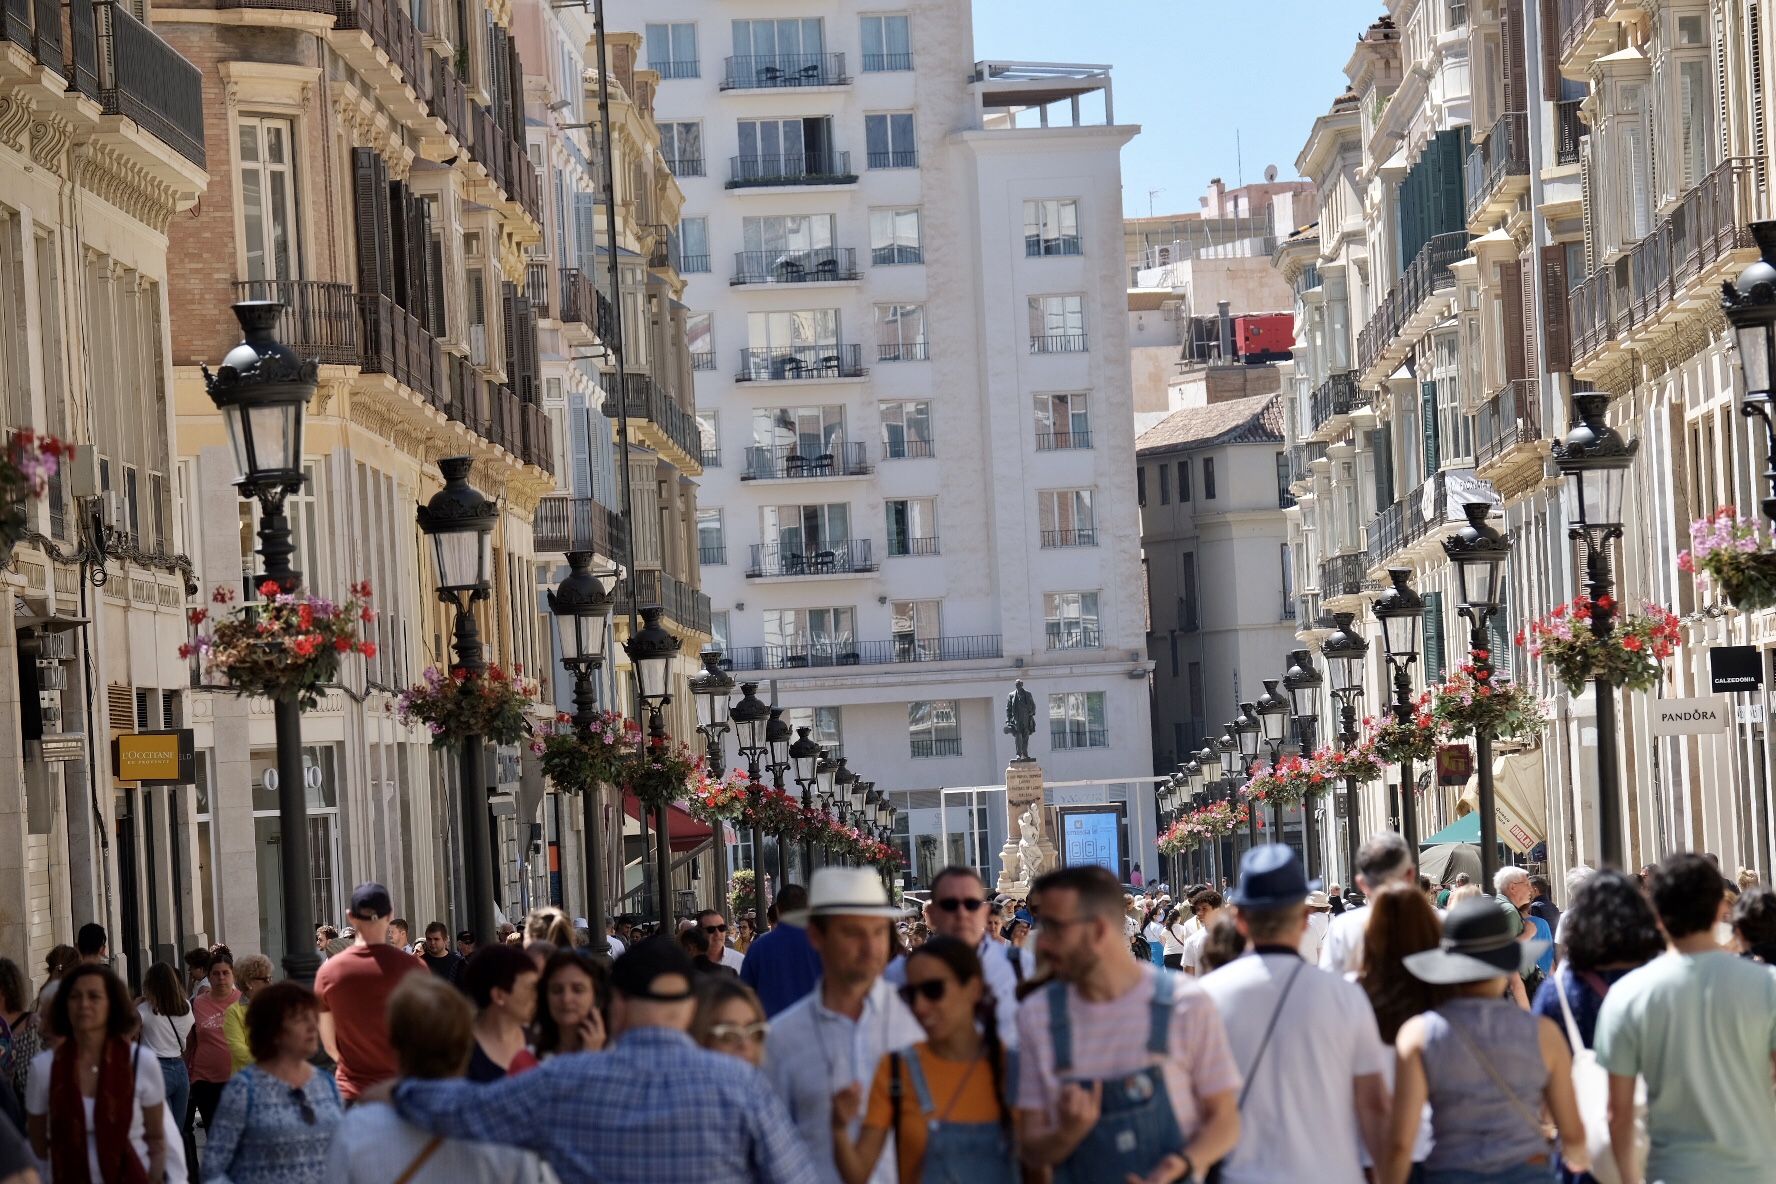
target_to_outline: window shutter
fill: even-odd
[[[1501,4],[1501,43],[1505,57],[1504,82],[1504,107],[1500,115],[1528,111],[1526,67],[1526,51],[1522,12],[1519,3]]]
[[[525,145],[527,139],[523,95],[523,70],[515,37],[507,40],[508,69],[512,88],[511,94],[510,129],[514,138],[521,147]]]
[[[1594,193],[1594,170],[1592,160],[1592,147],[1595,137],[1587,135],[1579,140],[1579,154],[1582,215],[1584,240],[1584,263],[1587,273],[1596,268],[1598,253],[1595,238],[1596,221]]]
[[[387,187],[389,202],[389,237],[391,258],[399,265],[393,270],[390,294],[397,305],[412,312],[414,272],[411,267],[411,208],[406,198],[405,187],[399,182],[392,182]]]
[[[389,236],[388,195],[385,164],[373,149],[354,148],[352,155],[354,192],[356,204],[355,230],[358,261],[358,286],[361,293],[393,295],[393,270]]]
[[[1393,464],[1391,448],[1391,425],[1385,424],[1370,434],[1370,447],[1374,462],[1376,505],[1378,509],[1384,509],[1395,501]]]
[[[1761,0],[1749,0],[1746,13],[1746,52],[1748,60],[1748,84],[1746,88],[1750,105],[1752,142],[1749,155],[1753,158],[1758,188],[1764,188],[1766,173],[1766,154],[1769,149],[1766,137],[1766,121],[1762,63]]]
[[[1569,312],[1570,283],[1567,273],[1567,244],[1561,243],[1541,247],[1545,338],[1545,369],[1551,373],[1569,373],[1572,366],[1571,330]]]
[[[1521,264],[1513,260],[1499,265],[1497,298],[1501,301],[1501,346],[1504,358],[1504,377],[1506,381],[1528,378],[1525,338],[1524,310],[1521,295]]]
[[[596,195],[577,192],[574,196],[575,239],[577,265],[589,280],[597,274],[596,244],[598,240],[598,208]]]
[[[577,497],[593,497],[591,477],[590,432],[589,416],[583,395],[575,395],[568,413],[570,432],[570,446],[573,460],[570,486]]]
[[[1421,427],[1422,431],[1424,471],[1426,481],[1430,480],[1441,466],[1439,423],[1437,408],[1437,388],[1434,382],[1421,382]]]
[[[1488,619],[1489,650],[1491,666],[1496,677],[1508,681],[1513,679],[1515,671],[1515,656],[1511,644],[1512,639],[1508,624],[1508,606],[1501,604],[1499,611]]]
[[[1560,55],[1560,34],[1563,24],[1560,13],[1561,0],[1540,0],[1540,21],[1539,34],[1542,53],[1541,69],[1543,84],[1543,98],[1550,102],[1561,101],[1562,80],[1559,71]]]
[[[516,382],[516,371],[519,364],[517,357],[517,317],[516,313],[517,295],[516,285],[510,281],[501,283],[501,326],[504,351],[504,364],[502,368],[506,373],[506,386],[514,387]]]
[[[1466,224],[1465,163],[1468,147],[1468,128],[1440,132],[1438,140],[1443,160],[1438,198],[1441,208],[1441,217],[1436,228],[1437,233],[1465,230]]]
[[[427,254],[427,280],[431,313],[430,330],[434,336],[442,339],[448,336],[448,320],[446,313],[443,246],[440,238],[430,237]]]
[[[1532,250],[1523,256],[1519,263],[1519,295],[1523,327],[1522,336],[1524,356],[1524,378],[1533,380],[1540,375],[1538,339],[1533,327],[1537,324],[1534,296],[1536,272],[1536,257]]]
[[[1445,673],[1444,651],[1443,593],[1439,592],[1427,592],[1423,594],[1424,608],[1423,631],[1424,677],[1427,684],[1442,682]]]

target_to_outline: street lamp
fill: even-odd
[[[1597,638],[1608,638],[1616,614],[1613,577],[1609,553],[1610,543],[1623,536],[1622,509],[1627,473],[1639,448],[1639,441],[1627,442],[1606,422],[1608,395],[1581,392],[1572,397],[1579,420],[1563,442],[1553,445],[1555,462],[1566,481],[1565,509],[1569,538],[1582,544],[1586,568],[1586,586],[1591,605],[1590,629]],[[1625,858],[1619,779],[1615,686],[1606,678],[1593,679],[1596,718],[1601,866],[1622,868]]]
[[[612,601],[601,581],[591,572],[592,553],[571,551],[567,556],[570,571],[556,590],[548,593],[548,603],[555,622],[563,665],[573,677],[575,704],[573,724],[584,738],[597,723],[594,673],[603,664]],[[587,785],[582,796],[584,843],[586,863],[588,920],[593,954],[609,955],[605,922],[602,825],[602,786]]]
[[[284,594],[294,594],[301,585],[301,573],[291,566],[295,549],[284,501],[305,484],[301,466],[305,408],[317,385],[317,362],[301,360],[289,347],[277,341],[273,330],[284,305],[270,301],[247,301],[232,306],[245,339],[228,352],[215,374],[205,369],[206,391],[224,419],[236,466],[236,489],[259,503],[259,552],[264,564],[263,580],[273,581]],[[285,949],[282,962],[287,978],[311,986],[321,959],[313,947],[312,886],[307,842],[307,795],[302,755],[300,701],[292,696],[273,700],[277,758],[279,826],[285,841],[279,846]]]
[[[1362,674],[1369,643],[1351,628],[1356,616],[1348,612],[1334,613],[1334,630],[1322,641],[1321,652],[1326,661],[1331,684],[1330,693],[1340,709],[1340,730],[1338,738],[1341,748],[1348,751],[1358,741],[1356,704],[1363,697]],[[1346,826],[1347,876],[1354,876],[1360,835],[1360,800],[1357,782],[1353,779],[1346,779]]]
[[[761,781],[761,762],[773,749],[773,724],[785,734],[785,746],[788,729],[768,705],[757,697],[757,682],[746,682],[741,687],[741,699],[731,707],[730,718],[736,734],[737,750],[747,764],[748,791],[755,805],[754,819],[751,827],[752,867],[754,878],[754,905],[757,922],[763,925],[767,907],[765,887],[766,874],[763,864],[763,834],[759,826],[757,806],[761,803],[764,787]]]
[[[1234,724],[1234,734],[1239,746],[1241,760],[1240,775],[1247,780],[1251,778],[1256,762],[1263,729],[1255,711],[1255,702],[1243,702],[1239,704],[1240,712]],[[1258,831],[1259,809],[1253,803],[1248,810],[1248,838],[1250,846],[1255,847],[1258,842]]]
[[[834,777],[835,811],[841,826],[849,825],[853,806],[853,794],[858,780],[857,775],[848,768],[846,759],[842,756],[836,761],[837,767]]]
[[[1288,701],[1279,691],[1280,680],[1262,680],[1265,689],[1253,705],[1260,724],[1261,733],[1267,752],[1269,767],[1274,771],[1280,762],[1289,709]],[[1271,841],[1284,843],[1284,804],[1280,800],[1272,806],[1275,831]]]
[[[1753,222],[1750,227],[1760,249],[1761,258],[1751,263],[1732,283],[1723,285],[1722,310],[1733,329],[1744,392],[1741,398],[1741,415],[1758,419],[1764,428],[1767,448],[1764,477],[1771,490],[1761,503],[1765,516],[1776,522],[1776,423],[1772,417],[1772,403],[1776,393],[1776,301],[1776,222]]]
[[[1504,571],[1511,548],[1509,541],[1487,523],[1488,503],[1464,503],[1467,524],[1443,542],[1444,552],[1456,569],[1461,603],[1458,611],[1469,620],[1471,660],[1478,680],[1486,681],[1491,675],[1490,646],[1486,624],[1504,603]],[[1478,728],[1475,735],[1479,783],[1480,836],[1483,883],[1490,888],[1497,865],[1497,818],[1495,806],[1490,728]]]
[[[663,709],[670,701],[670,670],[683,642],[659,624],[664,610],[656,604],[640,608],[643,626],[625,642],[625,649],[634,672],[638,697],[648,716],[648,745],[654,749],[663,749],[668,738],[664,723]],[[670,932],[672,925],[670,879],[670,823],[667,802],[655,806],[656,877],[658,886],[658,908],[662,932]]]
[[[1313,665],[1311,651],[1303,649],[1289,652],[1289,665],[1282,680],[1289,697],[1298,743],[1302,752],[1311,756],[1315,746],[1315,727],[1318,717],[1318,696],[1324,678]],[[1316,814],[1318,804],[1304,799],[1302,811],[1303,839],[1308,876],[1311,880],[1319,876],[1319,857]]]
[[[722,667],[723,652],[718,646],[711,645],[701,650],[702,669],[688,680],[698,719],[698,730],[705,739],[706,757],[711,774],[718,779],[726,773],[723,745],[726,732],[730,729],[731,699],[736,680]],[[711,828],[715,889],[715,908],[726,911],[728,892],[728,856],[724,822],[716,818]]]
[[[472,458],[461,456],[441,459],[439,465],[445,484],[418,512],[418,526],[432,541],[440,602],[454,606],[455,668],[464,671],[468,682],[479,680],[486,666],[473,605],[491,594],[491,538],[499,507],[468,484]],[[478,944],[491,941],[496,931],[492,845],[484,770],[484,737],[470,734],[462,739],[459,768],[467,917]]]
[[[785,788],[785,778],[790,768],[791,731],[787,722],[783,719],[783,707],[771,705],[765,735],[769,755],[767,766],[772,776],[772,787],[781,793]],[[781,833],[777,838],[778,889],[788,882],[788,855]],[[760,882],[759,899],[764,900],[762,869],[757,877]],[[761,923],[765,915],[761,910],[757,916]]]
[[[1411,667],[1420,653],[1424,607],[1422,598],[1410,585],[1411,571],[1405,568],[1389,568],[1390,585],[1375,601],[1372,610],[1380,625],[1385,655],[1393,675],[1394,693],[1391,709],[1397,722],[1403,725],[1409,723],[1413,715]],[[1399,814],[1402,834],[1415,857],[1419,848],[1414,773],[1410,757],[1400,761]]]
[[[812,813],[813,806],[813,788],[817,782],[822,756],[821,746],[810,738],[810,727],[797,727],[798,738],[789,746],[788,755],[793,765],[795,780],[801,791],[801,805],[805,816]],[[805,840],[803,844],[802,874],[804,879],[811,878],[812,866],[812,842]]]
[[[1182,765],[1183,782],[1181,798],[1177,805],[1177,816],[1174,821],[1180,820],[1184,811],[1194,806],[1202,788],[1204,772],[1200,761],[1193,756]],[[1185,877],[1185,869],[1181,862],[1174,882],[1180,890]],[[1202,856],[1199,849],[1193,860],[1200,865]]]

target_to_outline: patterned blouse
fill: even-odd
[[[236,1073],[223,1092],[203,1156],[203,1180],[208,1184],[325,1184],[328,1147],[344,1112],[341,1098],[332,1075],[316,1070],[302,1089],[296,1089],[254,1064]]]

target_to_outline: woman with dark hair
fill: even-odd
[[[476,1008],[475,1046],[466,1076],[473,1082],[493,1082],[534,1068],[540,1063],[527,1046],[526,1032],[536,1013],[539,975],[536,963],[518,944],[494,944],[478,949],[462,967],[458,984]]]
[[[901,994],[926,1033],[926,1040],[883,1059],[875,1074],[858,1139],[849,1137],[849,1124],[863,1107],[862,1087],[855,1083],[834,1096],[832,1120],[835,1163],[845,1184],[866,1184],[892,1130],[894,1136],[901,1184],[1014,1184],[1020,1178],[1014,1140],[1014,1109],[1007,1095],[1005,1056],[999,1040],[992,993],[987,990],[979,957],[972,945],[953,937],[935,936],[909,954]]]
[[[169,1149],[164,1111],[165,1083],[157,1061],[132,1042],[138,1023],[123,982],[101,964],[77,965],[62,977],[48,1016],[49,1028],[63,1037],[58,1049],[40,1054],[32,1066],[26,1105],[31,1143],[38,1158],[49,1162],[54,1180],[67,1184],[160,1184],[167,1176]]]
[[[1776,966],[1776,891],[1754,884],[1743,892],[1732,913],[1732,922],[1742,957]]]
[[[701,1047],[747,1061],[756,1068],[762,1066],[765,1040],[769,1025],[761,1003],[753,990],[733,976],[707,976],[698,983],[698,1006],[691,1023],[690,1035]]]
[[[1425,895],[1410,885],[1398,883],[1385,886],[1370,900],[1371,918],[1366,926],[1360,971],[1350,976],[1364,990],[1375,1013],[1379,1037],[1391,1054],[1401,1025],[1430,1009],[1437,1000],[1432,987],[1407,970],[1405,957],[1439,947],[1442,925]],[[1424,1106],[1412,1154],[1413,1169],[1418,1172],[1432,1145],[1431,1111]],[[1384,1079],[1391,1093],[1394,1087],[1396,1062],[1391,1055],[1384,1059]],[[1364,1148],[1364,1166],[1372,1166]]]
[[[1598,1016],[1607,993],[1618,980],[1664,952],[1666,944],[1655,915],[1637,879],[1607,867],[1592,873],[1576,888],[1562,917],[1565,960],[1538,988],[1530,1011],[1551,1020],[1570,1048],[1574,1029],[1584,1049],[1593,1047]],[[1587,1184],[1594,1179],[1589,1172],[1574,1172],[1560,1162],[1557,1179],[1569,1184]]]
[[[608,966],[600,959],[569,951],[560,951],[550,956],[537,980],[534,1037],[531,1048],[539,1062],[559,1054],[602,1051],[607,1040],[607,1015],[610,999]]]
[[[75,966],[80,964],[80,953],[73,945],[59,944],[50,949],[45,959],[46,983],[59,981]]]
[[[22,1106],[30,1061],[41,1048],[35,1014],[31,1007],[32,997],[27,978],[21,967],[10,959],[0,957],[0,1088],[11,1088],[15,1093],[17,1102]]]
[[[190,1094],[190,1080],[184,1056],[195,1026],[195,1019],[176,970],[167,963],[154,963],[144,978],[142,1001],[136,1006],[141,1028],[140,1043],[157,1058],[166,1085],[166,1107],[182,1133]]]
[[[226,947],[218,946],[212,953],[208,976],[209,988],[191,1000],[195,1026],[186,1048],[185,1055],[191,1083],[190,1088],[191,1108],[207,1132],[213,1121],[222,1092],[233,1073],[232,1053],[227,1039],[225,1026],[227,1011],[240,998],[235,983],[233,955]]]
[[[312,991],[296,982],[282,981],[255,991],[245,1016],[246,1038],[254,1062],[241,1069],[224,1089],[205,1147],[204,1180],[243,1184],[324,1184],[328,1147],[343,1114],[343,1102],[333,1076],[316,1071],[309,1062],[319,1048],[318,1002]]]

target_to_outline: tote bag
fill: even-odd
[[[1586,1141],[1591,1159],[1590,1174],[1601,1184],[1622,1184],[1613,1150],[1609,1121],[1609,1072],[1598,1062],[1595,1052],[1584,1045],[1564,989],[1572,974],[1570,967],[1562,967],[1555,977],[1555,993],[1559,999],[1572,1052],[1572,1081],[1578,1109],[1586,1130]],[[1647,1101],[1645,1080],[1637,1078],[1635,1094],[1634,1160],[1644,1168],[1649,1148],[1647,1129]]]

